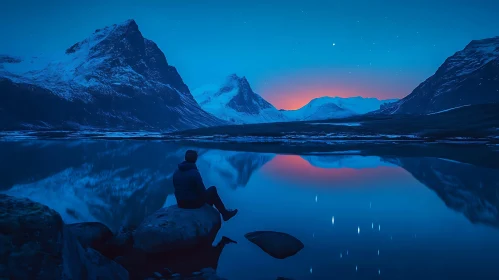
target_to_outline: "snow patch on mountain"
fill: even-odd
[[[209,85],[199,88],[193,91],[193,96],[202,108],[206,111],[223,120],[236,124],[262,123],[287,121],[288,119],[279,111],[275,107],[253,91],[245,77],[239,77],[235,74],[229,76],[221,86]]]
[[[282,111],[289,119],[297,121],[310,120],[321,120],[337,118],[343,118],[363,114],[380,109],[382,105],[397,101],[396,99],[384,100],[379,100],[375,98],[352,97],[348,98],[334,97],[322,97],[311,100],[308,104],[297,110]]]

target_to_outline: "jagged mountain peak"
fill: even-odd
[[[485,46],[495,46],[497,51],[497,48],[499,48],[499,36],[495,36],[497,37],[493,37],[484,39],[476,40],[472,40],[465,48],[465,49],[478,48]]]
[[[193,91],[193,95],[202,108],[216,116],[225,120],[235,123],[248,123],[286,121],[286,117],[280,112],[275,107],[252,90],[249,82],[245,76],[240,77],[236,74],[231,74],[225,78],[224,83],[220,86],[206,86]]]
[[[123,39],[128,41],[128,43],[143,44],[144,37],[142,35],[137,24],[132,18],[121,23],[108,26],[96,30],[91,36],[87,38],[82,41],[76,43],[70,47],[66,50],[66,54],[71,54],[76,52],[85,47],[89,47],[90,49],[96,51],[95,46],[104,43],[108,43],[114,40],[119,39]],[[138,47],[143,47],[141,46],[135,46]]]
[[[241,77],[234,73],[228,76],[227,77],[225,82],[224,87],[228,87],[231,88],[237,87],[245,89],[249,89],[244,93],[253,93],[253,92],[249,83],[246,77],[244,76]]]

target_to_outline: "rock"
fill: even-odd
[[[92,248],[102,253],[106,248],[106,243],[113,238],[113,234],[109,228],[103,224],[98,222],[87,222],[81,223],[68,224],[67,227],[78,240],[83,248]]]
[[[94,280],[103,279],[129,279],[129,275],[127,270],[117,263],[105,257],[97,251],[91,248],[86,248],[86,255],[89,266],[94,268],[88,271],[87,279],[96,279]]]
[[[175,204],[174,206],[163,208],[148,217],[142,222],[134,233],[134,248],[140,249],[147,253],[162,253],[173,252],[179,250],[189,250],[201,245],[211,244],[214,240],[217,233],[221,226],[221,218],[219,212],[211,206],[206,205],[198,209],[181,209]]]
[[[214,274],[216,273],[215,269],[214,269],[210,267],[211,268],[204,268],[200,271],[203,275]]]
[[[127,254],[131,252],[133,248],[133,233],[137,227],[121,227],[119,231],[106,243],[107,247],[104,255],[112,259],[118,256],[122,256]]]
[[[274,258],[283,259],[294,255],[302,249],[304,248],[304,244],[301,241],[290,235],[285,233],[270,231],[255,231],[244,235],[250,241],[258,246],[265,252]]]
[[[60,279],[85,280],[108,279],[109,274],[114,276],[110,279],[128,279],[128,274],[124,268],[93,251],[85,251],[78,240],[64,224],[60,215],[48,207],[25,198],[18,198],[0,194],[0,264],[7,264],[0,267],[0,279]]]
[[[1,194],[0,196],[0,264],[4,264],[0,269],[0,279],[60,279],[63,272],[61,267],[62,263],[62,240],[63,222],[61,217],[58,213],[44,205],[22,198],[17,198]]]

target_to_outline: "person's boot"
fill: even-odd
[[[237,209],[233,210],[227,209],[229,210],[226,210],[223,214],[222,212],[222,217],[224,221],[228,221],[229,220],[236,215],[238,211]]]
[[[223,236],[220,242],[221,244],[225,245],[233,243],[233,244],[237,244],[237,242],[225,236]]]

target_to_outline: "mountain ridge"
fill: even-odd
[[[158,129],[167,131],[225,124],[221,120],[202,110],[196,102],[175,67],[169,65],[163,53],[154,42],[143,37],[135,20],[128,21],[98,29],[90,36],[66,49],[57,59],[50,58],[45,61],[41,58],[19,61],[5,58],[0,61],[0,88],[2,92],[0,106],[0,115],[11,122],[0,122],[0,129],[17,129],[39,127],[50,129],[67,128],[79,129],[83,127],[130,129]],[[26,105],[33,110],[20,112],[14,109]],[[43,109],[44,105],[52,110]]]
[[[495,37],[472,41],[463,49],[448,57],[435,73],[415,88],[410,94],[391,106],[383,108],[375,113],[382,114],[414,114],[419,115],[432,113],[466,105],[470,105],[487,103],[499,101],[499,36]]]
[[[320,120],[336,118],[344,118],[352,116],[365,114],[379,109],[386,104],[397,101],[397,99],[392,99],[380,100],[376,98],[359,96],[343,98],[339,97],[324,96],[322,97],[315,98],[302,107],[296,110],[284,110],[283,112],[292,120],[304,121],[305,120]]]

